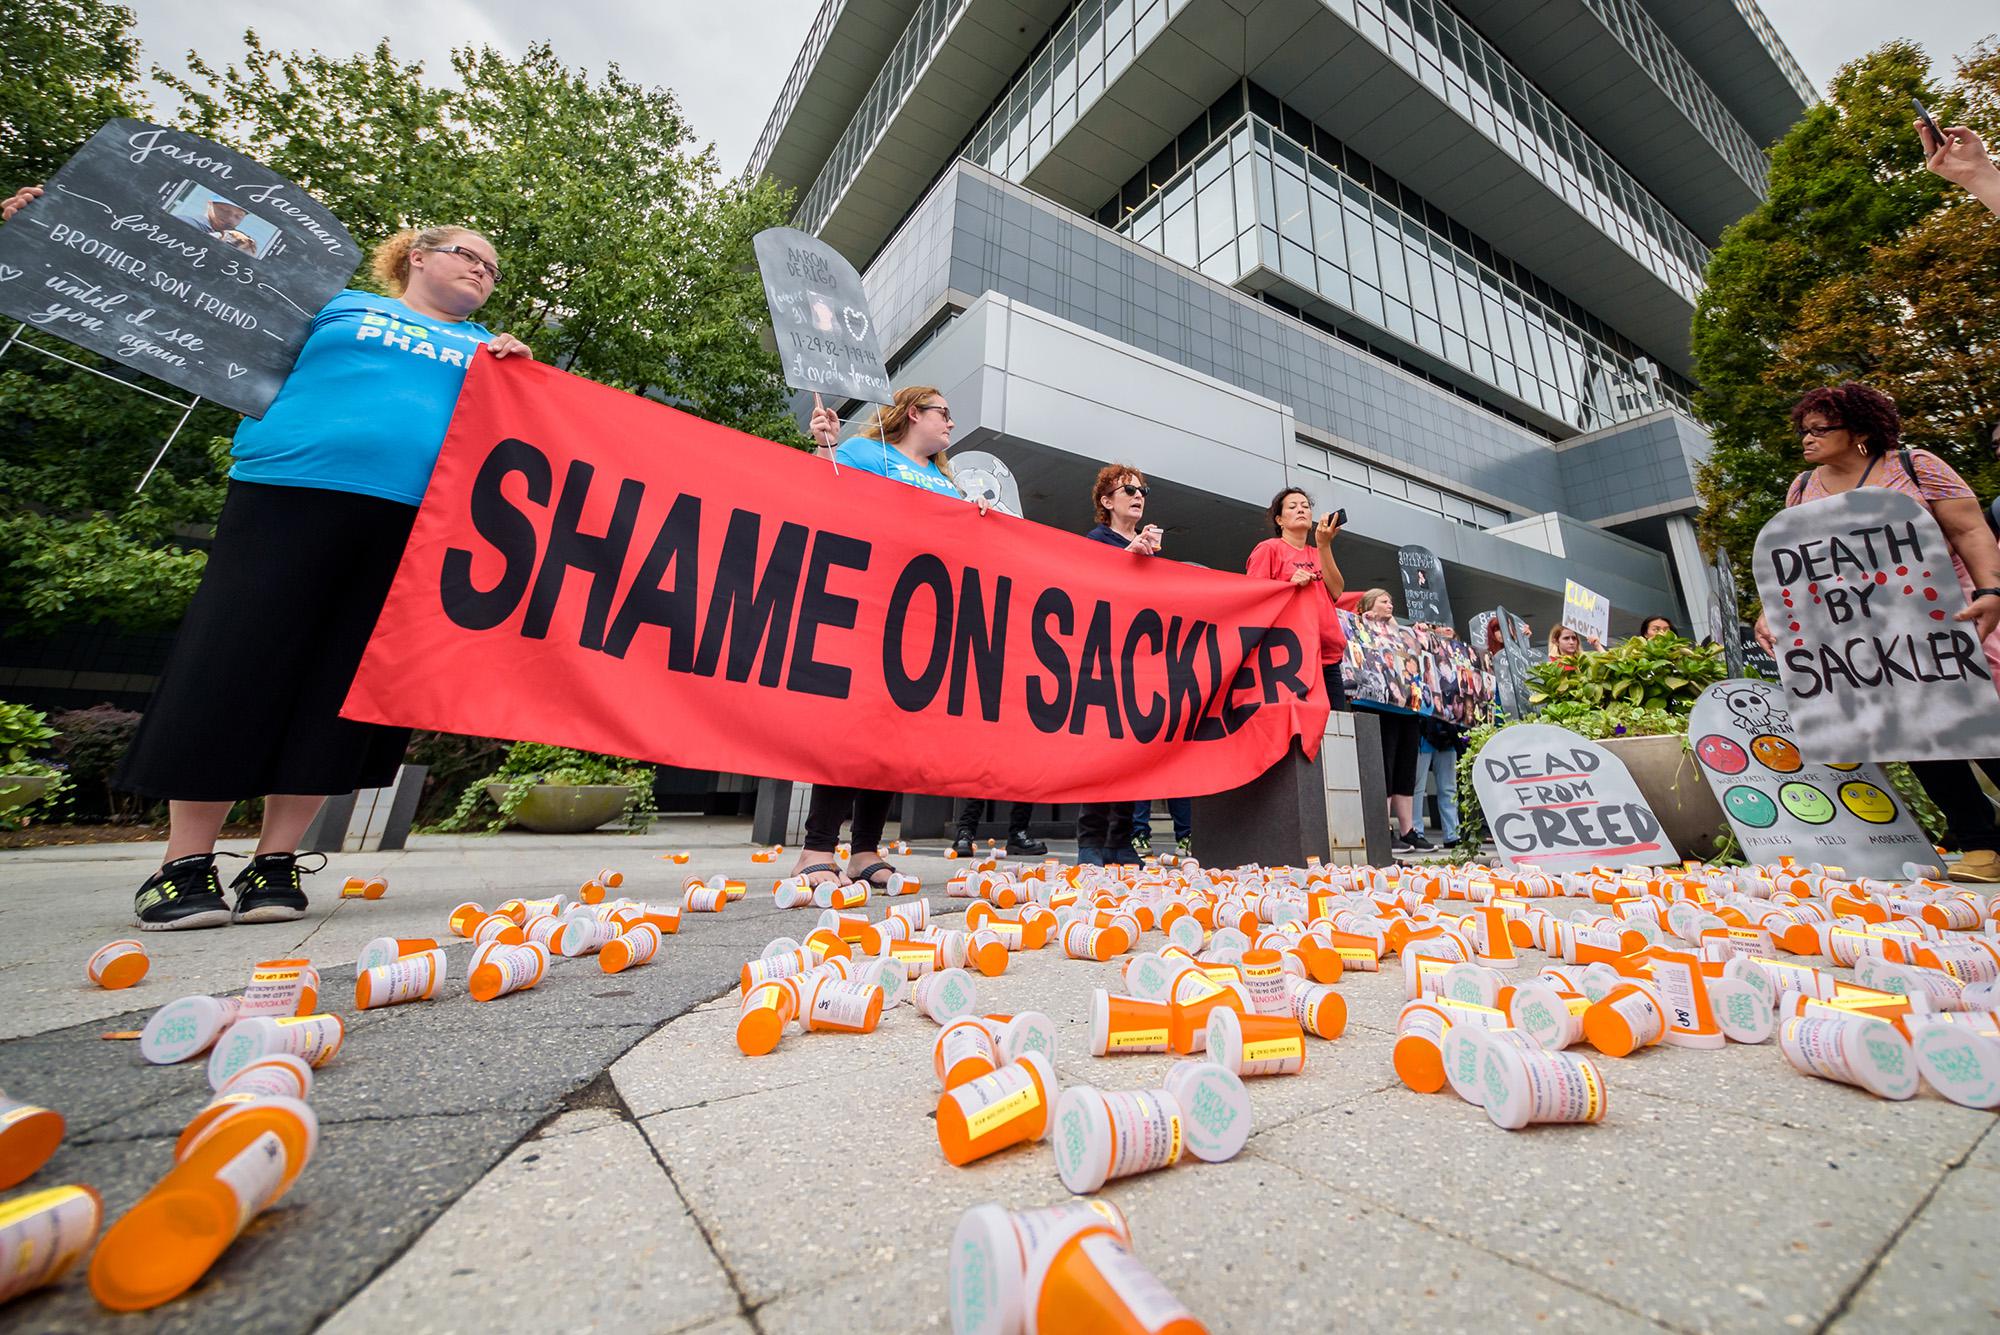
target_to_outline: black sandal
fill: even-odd
[[[849,880],[855,883],[864,883],[875,889],[886,889],[886,883],[873,880],[874,875],[879,872],[895,874],[897,869],[887,862],[878,860],[865,866],[857,872],[849,873]]]
[[[802,878],[808,886],[816,886],[830,883],[812,880],[811,877],[819,873],[829,873],[835,878],[831,883],[835,885],[844,884],[842,870],[836,863],[824,862],[803,867],[793,873],[794,877]]]

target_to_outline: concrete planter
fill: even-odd
[[[627,786],[611,785],[570,786],[539,784],[532,787],[512,817],[512,823],[534,833],[582,833],[597,829],[620,815],[633,789]],[[485,790],[497,805],[506,797],[510,785],[490,782]]]
[[[1725,816],[1691,754],[1685,750],[1683,735],[1602,738],[1599,743],[1623,762],[1682,857],[1704,859],[1712,854],[1726,828]]]
[[[0,775],[0,812],[26,806],[42,798],[55,784],[56,777],[49,775]]]

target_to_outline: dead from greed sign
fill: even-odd
[[[1951,619],[1965,607],[1949,545],[1929,512],[1912,497],[1886,487],[1865,487],[1781,511],[1760,531],[1755,548],[1755,578],[1777,649],[1786,702],[1802,753],[1821,763],[1966,758],[2000,756],[2000,703],[1990,666],[1973,625]]]
[[[1567,729],[1547,724],[1522,724],[1504,728],[1493,734],[1474,760],[1474,783],[1487,823],[1504,857],[1514,866],[1536,866],[1557,873],[1597,866],[1619,867],[1677,862],[1680,856],[1623,763],[1611,752]]]

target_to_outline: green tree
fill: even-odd
[[[486,232],[502,255],[504,278],[480,320],[530,340],[540,357],[603,383],[665,399],[713,421],[799,446],[805,443],[788,411],[778,360],[761,345],[765,311],[750,238],[785,219],[789,201],[771,185],[730,180],[695,139],[671,93],[630,83],[614,68],[598,79],[564,66],[545,43],[512,61],[489,49],[454,52],[458,88],[427,81],[421,64],[399,62],[386,42],[354,58],[270,51],[252,31],[234,65],[189,54],[186,75],[154,72],[184,99],[177,123],[258,159],[312,191],[366,244],[402,227],[458,222]],[[206,530],[219,511],[235,415],[208,405],[196,411],[143,496],[130,491],[179,411],[94,376],[16,350],[0,361],[0,624],[40,628],[96,619],[135,628],[174,625],[198,580],[204,556],[181,545]],[[0,47],[10,76],[0,90],[0,156],[14,171],[0,186],[42,179],[112,114],[146,114],[135,81],[131,11],[92,0],[18,0],[0,8]],[[35,90],[12,68],[18,52],[28,57]]]
[[[1726,232],[1710,263],[1693,327],[1699,410],[1716,443],[1700,479],[1706,534],[1740,556],[1747,556],[1762,525],[1780,508],[1801,462],[1787,409],[1807,388],[1851,378],[1868,380],[1895,397],[1906,416],[1906,443],[1936,450],[1975,483],[1995,481],[1973,424],[1996,408],[1993,330],[2000,317],[2000,292],[1991,281],[1991,222],[1924,167],[1909,98],[1921,97],[1945,123],[1995,124],[2000,114],[2000,58],[1985,47],[1966,59],[1954,84],[1938,87],[1920,47],[1896,41],[1840,69],[1824,102],[1810,109],[1773,151],[1768,199]],[[1748,561],[1739,561],[1744,596],[1755,602]]]

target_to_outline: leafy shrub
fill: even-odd
[[[484,832],[495,832],[508,823],[536,784],[575,786],[612,785],[630,788],[621,818],[635,834],[648,827],[655,812],[652,794],[654,773],[651,765],[539,743],[519,742],[510,745],[499,767],[467,784],[453,810],[436,828],[447,831],[470,831],[481,818]],[[507,786],[497,805],[485,789],[496,782]],[[487,810],[496,811],[490,818],[484,817]]]
[[[446,819],[457,804],[463,791],[499,767],[510,746],[506,741],[444,732],[420,731],[414,733],[405,759],[428,768],[415,817],[417,826],[434,826]]]
[[[152,804],[112,790],[111,779],[138,728],[143,715],[107,704],[57,714],[53,721],[60,735],[55,742],[55,754],[67,770],[70,785],[64,818],[77,823],[128,823],[145,818]]]
[[[1544,721],[1571,726],[1551,710],[1561,706],[1587,710],[1622,705],[1667,712],[1684,719],[1704,690],[1728,677],[1726,660],[1720,645],[1698,645],[1675,634],[1648,638],[1634,637],[1606,649],[1533,666],[1527,671],[1531,705],[1544,711]]]

